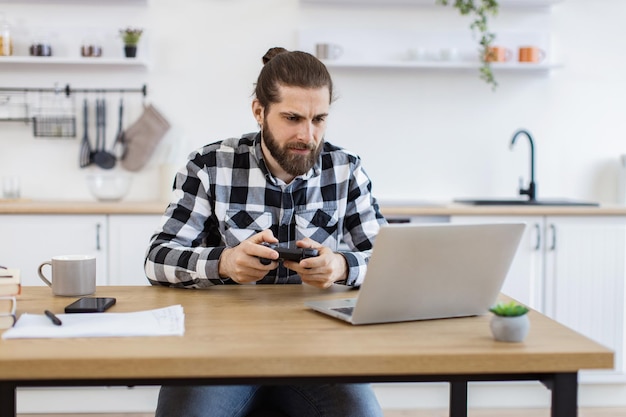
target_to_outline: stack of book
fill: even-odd
[[[20,294],[21,290],[20,271],[16,269],[8,269],[2,268],[0,271],[0,329],[4,329],[12,327],[16,320],[16,307],[17,303],[16,296]]]

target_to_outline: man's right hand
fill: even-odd
[[[225,249],[221,254],[218,269],[220,277],[228,277],[238,283],[242,284],[255,282],[260,280],[271,270],[277,268],[278,264],[276,260],[279,254],[271,248],[261,245],[262,242],[277,243],[278,241],[269,228],[243,241],[238,245],[234,247]],[[260,258],[264,258],[272,260],[268,265],[264,265],[260,262]]]

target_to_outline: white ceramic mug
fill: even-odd
[[[450,48],[444,48],[440,49],[439,54],[440,60],[443,61],[457,61],[459,58],[459,53],[457,49],[452,47],[448,47]]]
[[[407,54],[408,61],[409,60],[424,61],[428,58],[426,49],[422,47],[418,47],[416,48],[412,48],[408,49]]]
[[[87,255],[66,255],[52,257],[50,261],[43,262],[38,269],[39,277],[51,288],[54,295],[65,296],[83,296],[95,293],[96,287],[96,260],[95,256]],[[45,265],[50,265],[52,273],[50,280],[43,273],[43,269]]]
[[[329,60],[333,60],[339,58],[343,53],[343,48],[339,45],[334,44],[330,43],[321,43],[316,45],[316,56],[318,59]]]
[[[10,199],[20,199],[20,176],[10,175],[12,176],[6,176],[2,178],[2,192],[3,198]]]

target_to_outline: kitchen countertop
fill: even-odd
[[[163,214],[168,203],[161,201],[147,201],[109,202],[87,201],[64,201],[42,200],[33,200],[22,199],[18,200],[0,200],[0,214]]]
[[[405,202],[380,203],[383,214],[390,217],[437,216],[471,215],[514,216],[537,215],[557,215],[586,216],[590,215],[605,216],[626,216],[626,206],[610,205],[602,205],[598,207],[588,206],[475,206],[445,202],[440,203],[430,202],[419,202],[403,201]],[[23,200],[0,200],[0,214],[149,214],[162,214],[167,206],[167,202],[159,201],[137,201],[107,202],[85,201],[50,201],[21,199]]]

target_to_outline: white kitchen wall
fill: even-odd
[[[532,26],[553,34],[552,52],[563,60],[563,67],[546,74],[496,73],[500,87],[494,92],[478,78],[478,70],[361,69],[331,68],[339,98],[333,105],[327,140],[358,152],[374,182],[374,192],[381,200],[448,200],[456,197],[515,196],[520,175],[528,182],[528,144],[521,139],[512,152],[508,146],[514,130],[526,127],[534,136],[537,154],[536,175],[539,196],[580,198],[612,203],[617,199],[618,155],[625,153],[626,59],[624,52],[626,4],[623,0],[566,0],[547,10],[502,9],[492,26],[499,30],[525,30]],[[186,154],[201,145],[256,129],[250,110],[251,93],[265,50],[274,45],[296,48],[300,29],[371,29],[468,30],[469,21],[450,8],[439,6],[347,6],[299,4],[298,0],[156,0],[108,3],[72,0],[0,2],[0,11],[4,11],[18,33],[31,34],[36,27],[58,34],[79,33],[89,27],[110,32],[129,25],[147,28],[140,52],[149,56],[148,70],[104,67],[0,65],[0,87],[50,87],[56,82],[78,88],[105,87],[137,88],[146,82],[149,92],[148,99],[169,119],[173,127],[149,163],[135,178],[128,200],[158,199],[160,186],[159,167],[164,161],[182,165]],[[23,197],[33,199],[91,200],[83,174],[77,163],[82,127],[76,139],[34,139],[29,125],[0,122],[0,176],[20,175]],[[140,115],[141,99],[128,97],[126,124]],[[110,115],[109,136],[117,129],[115,117]]]

